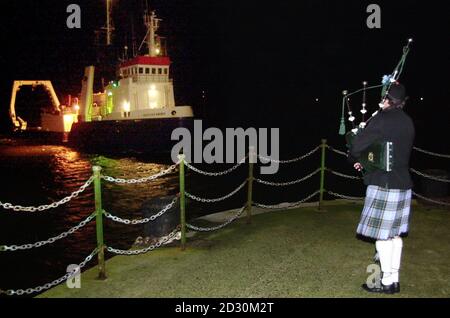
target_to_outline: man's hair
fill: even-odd
[[[389,100],[390,107],[395,108],[403,108],[405,105],[408,98],[408,97],[403,98],[405,99],[397,99],[392,97],[388,95],[387,98],[388,102]]]
[[[388,98],[391,107],[394,108],[403,108],[405,104],[407,99],[406,94],[405,87],[401,84],[398,82],[394,82],[390,87],[387,96],[387,100]]]

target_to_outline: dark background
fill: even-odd
[[[364,79],[373,85],[379,83],[382,75],[391,73],[401,55],[401,49],[410,36],[414,41],[401,81],[406,85],[410,99],[406,110],[414,119],[418,132],[416,145],[437,151],[449,150],[449,142],[439,136],[447,136],[449,131],[449,56],[448,33],[450,20],[443,1],[376,1],[381,7],[382,29],[368,29],[366,7],[374,1],[315,1],[193,0],[148,0],[149,4],[164,21],[159,33],[168,38],[177,105],[193,105],[197,115],[220,127],[281,127],[281,149],[294,148],[298,145],[316,145],[322,137],[344,144],[338,134],[342,89],[356,90]],[[79,94],[83,69],[86,65],[97,63],[98,51],[95,45],[95,31],[105,24],[105,0],[4,1],[0,13],[0,75],[0,124],[3,131],[9,128],[8,110],[12,81],[16,79],[51,79],[59,95]],[[131,49],[132,21],[138,47],[144,35],[141,12],[145,7],[145,0],[116,0],[114,5],[115,45],[107,51],[115,56],[126,43]],[[66,28],[66,6],[73,2],[79,3],[82,11],[82,29],[71,29]],[[360,96],[353,106],[356,113],[360,108]],[[374,112],[378,100],[369,107]],[[102,63],[114,67],[113,62]]]

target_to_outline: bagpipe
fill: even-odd
[[[339,132],[340,135],[345,135],[347,149],[350,149],[355,138],[367,125],[372,119],[380,113],[385,102],[388,97],[389,91],[392,85],[397,82],[403,70],[410,47],[413,40],[409,39],[407,44],[403,48],[403,53],[401,58],[394,70],[390,75],[383,75],[382,84],[367,87],[367,81],[362,82],[364,87],[353,92],[343,91],[342,108],[342,114]],[[394,144],[389,141],[377,141],[368,147],[357,160],[360,162],[366,172],[370,172],[379,169],[390,172],[394,165]],[[366,116],[368,112],[367,107],[367,91],[371,90],[381,88],[381,101],[379,104],[380,109],[376,111],[366,121]],[[362,115],[362,119],[358,126],[354,123],[356,119],[349,102],[351,96],[362,92],[362,107],[360,111]],[[352,124],[352,129],[346,133],[345,118],[345,110],[346,106],[349,115],[348,120]]]

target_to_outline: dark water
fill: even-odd
[[[64,146],[33,144],[19,140],[4,138],[0,140],[1,201],[25,206],[46,204],[59,200],[77,190],[91,176],[93,164],[101,166],[105,175],[128,178],[137,178],[154,174],[167,167],[171,162],[148,162],[131,157],[113,158],[96,155],[83,154]],[[31,250],[0,253],[0,289],[15,289],[32,287],[46,283],[64,275],[68,264],[79,263],[96,247],[95,222],[91,222],[79,231],[53,244]],[[79,223],[94,211],[94,199],[93,188],[91,185],[87,190],[65,205],[48,211],[31,213],[1,210],[0,219],[0,243],[6,245],[32,243],[58,235]],[[103,204],[106,211],[128,218],[141,217],[140,208],[143,202],[148,199],[178,192],[178,178],[176,173],[145,184],[122,186],[103,182]],[[105,240],[109,245],[124,249],[129,248],[136,238],[144,233],[142,226],[124,226],[105,221]],[[94,260],[89,266],[96,265]]]
[[[169,158],[153,158],[146,156],[106,156],[82,153],[62,145],[51,145],[8,138],[0,138],[0,164],[1,184],[0,201],[27,206],[45,204],[59,200],[76,190],[91,176],[93,164],[101,166],[103,174],[123,178],[138,178],[154,174],[172,164]],[[30,250],[0,253],[0,289],[24,289],[44,284],[65,275],[67,265],[80,263],[96,246],[95,222],[91,222],[79,231],[53,244]],[[31,243],[58,235],[79,223],[94,211],[94,195],[92,185],[77,198],[58,208],[42,212],[16,212],[0,209],[0,245],[7,245]],[[104,209],[116,215],[127,218],[142,217],[141,206],[148,199],[179,193],[178,174],[174,173],[148,183],[133,185],[117,185],[102,181],[102,195]],[[188,192],[205,198],[216,198],[230,192],[243,182],[248,175],[248,165],[244,164],[229,175],[211,178],[188,171],[186,177],[186,188]],[[254,184],[253,198],[256,203],[271,204],[298,201],[319,189],[319,173],[303,183],[287,187],[269,187],[258,183]],[[320,150],[302,162],[281,166],[277,175],[259,175],[259,165],[255,166],[255,177],[274,182],[285,182],[300,178],[320,167]],[[143,226],[122,225],[105,220],[105,244],[122,249],[129,249],[137,237],[143,235]],[[198,216],[243,206],[247,198],[246,187],[225,202],[206,204],[189,201],[187,207],[188,222]],[[327,174],[324,188],[340,193],[355,196],[363,196],[365,189],[362,182],[344,179]],[[449,169],[448,160],[429,158],[425,155],[413,153],[411,165],[417,169],[432,168]],[[351,175],[355,174],[345,158],[327,151],[327,167]],[[281,153],[282,160],[302,155],[318,145],[319,141]],[[204,170],[219,171],[227,169],[232,165],[195,165]],[[421,191],[422,180],[415,178],[417,192]],[[86,268],[97,265],[95,258]],[[344,151],[342,145],[331,144]],[[325,199],[333,199],[326,194]],[[106,253],[107,259],[113,255]],[[318,201],[316,196],[312,201]]]

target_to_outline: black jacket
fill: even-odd
[[[349,161],[354,163],[361,157],[361,153],[371,145],[374,141],[386,141],[393,142],[393,147],[394,163],[392,171],[388,172],[377,169],[370,173],[364,174],[364,183],[367,185],[375,185],[390,189],[411,189],[413,185],[409,171],[409,161],[415,135],[415,129],[411,118],[401,109],[396,108],[384,110],[374,117],[362,131],[357,134],[352,143],[349,155]]]

